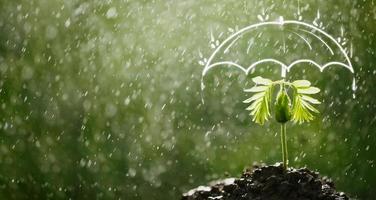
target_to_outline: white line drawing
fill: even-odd
[[[203,80],[204,76],[212,69],[220,66],[235,67],[241,70],[247,75],[258,65],[264,63],[270,63],[275,64],[281,68],[281,77],[285,78],[290,69],[295,66],[302,63],[307,63],[318,68],[321,72],[330,66],[336,65],[348,69],[354,75],[354,70],[350,59],[345,48],[332,36],[328,33],[322,29],[318,27],[305,22],[293,20],[284,20],[282,16],[276,21],[266,21],[250,25],[235,32],[227,38],[221,43],[217,46],[211,55],[204,64],[205,66],[202,72],[201,87],[202,91],[205,87]],[[321,43],[325,45],[332,55],[334,55],[334,51],[324,39],[328,40],[332,43],[339,48],[341,54],[345,58],[345,62],[333,61],[326,63],[321,65],[314,61],[310,59],[300,59],[293,61],[290,65],[283,62],[273,58],[267,58],[251,63],[247,68],[235,62],[231,61],[225,61],[213,62],[217,54],[223,49],[226,49],[222,52],[227,53],[232,46],[241,38],[243,37],[243,34],[247,33],[260,27],[275,26],[284,26],[286,25],[296,25],[298,26],[297,30],[311,35],[318,39]],[[303,37],[302,35],[297,32],[287,30],[297,36],[304,41],[307,45],[312,51],[312,47],[308,40]],[[355,78],[353,78],[353,87],[354,93],[356,88]],[[352,48],[350,52],[352,55]],[[252,46],[252,43],[248,44]]]

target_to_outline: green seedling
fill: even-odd
[[[293,82],[289,82],[284,80],[273,81],[259,76],[252,79],[252,81],[257,84],[253,87],[243,91],[254,93],[251,97],[242,102],[246,103],[251,105],[245,109],[250,111],[250,115],[253,116],[252,120],[262,126],[271,116],[271,111],[274,87],[280,87],[274,101],[274,113],[276,121],[281,124],[281,141],[283,164],[284,169],[286,170],[288,166],[288,157],[286,133],[286,122],[292,121],[295,123],[299,123],[308,122],[314,119],[314,113],[320,113],[312,104],[320,104],[321,102],[309,96],[320,92],[319,88],[311,86],[310,82],[306,80],[297,80]]]

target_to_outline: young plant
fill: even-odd
[[[309,95],[318,93],[321,89],[314,87],[312,87],[310,82],[306,80],[298,80],[293,82],[289,82],[284,80],[273,81],[259,76],[252,79],[252,81],[257,84],[250,89],[246,89],[243,91],[254,93],[251,97],[242,102],[246,103],[251,105],[245,109],[250,111],[250,115],[253,116],[252,120],[257,123],[263,125],[270,117],[271,107],[273,96],[273,89],[277,86],[279,87],[279,91],[276,96],[274,103],[274,113],[276,121],[281,124],[281,143],[284,169],[286,170],[288,166],[288,157],[286,133],[286,123],[291,120],[296,123],[308,122],[314,119],[314,113],[320,113],[317,109],[312,106],[312,104],[320,104],[319,101],[309,96]],[[291,90],[290,94],[287,90]]]

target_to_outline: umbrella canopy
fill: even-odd
[[[349,50],[342,45],[346,44],[339,39],[336,39],[319,26],[313,25],[302,21],[290,20],[284,20],[282,16],[276,21],[272,21],[262,22],[250,25],[235,32],[228,37],[221,43],[215,47],[214,51],[208,59],[201,63],[205,66],[202,73],[203,78],[211,69],[222,66],[236,67],[242,71],[247,75],[255,68],[260,65],[266,63],[275,65],[281,67],[281,77],[285,77],[288,72],[294,67],[304,63],[317,67],[321,72],[329,66],[338,66],[343,67],[353,73],[354,71],[349,55],[348,56]],[[274,57],[268,57],[259,59],[245,65],[231,59],[227,60],[222,59],[221,54],[227,54],[231,51],[233,46],[240,41],[240,39],[245,38],[250,35],[248,33],[255,31],[268,31],[268,28],[279,27],[283,35],[287,32],[288,34],[296,36],[296,39],[301,40],[309,49],[309,51],[315,52],[312,43],[308,38],[310,36],[317,41],[313,43],[322,45],[328,50],[329,54],[327,57],[334,56],[337,52],[337,57],[326,62],[322,63],[312,59],[306,58],[295,59],[288,63],[287,62]],[[284,54],[289,54],[286,51],[286,44],[283,38],[282,48]],[[251,43],[247,48],[247,54],[251,47]],[[202,78],[202,90],[205,86]],[[255,35],[252,35],[250,40],[254,40]],[[353,88],[356,88],[354,79]]]

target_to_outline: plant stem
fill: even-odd
[[[281,126],[281,144],[283,160],[283,166],[284,170],[287,170],[288,164],[288,153],[287,148],[286,131],[286,123],[282,123]]]

